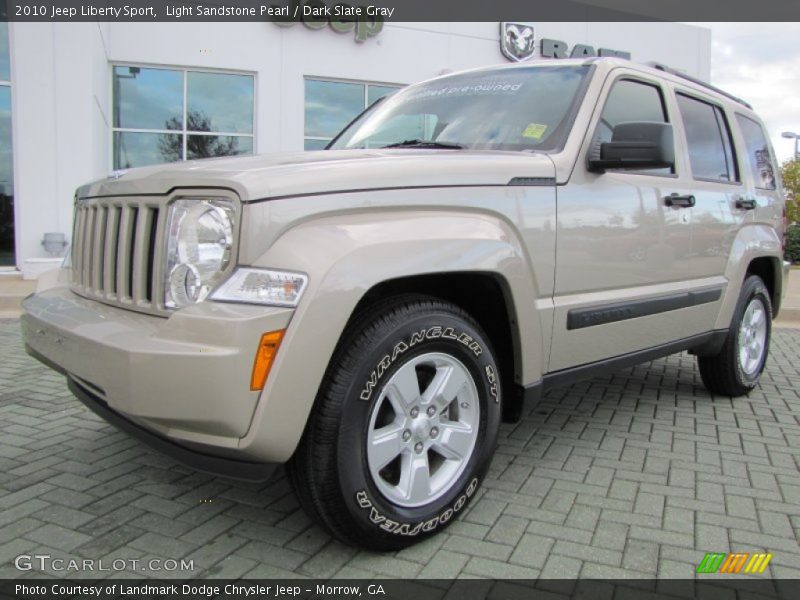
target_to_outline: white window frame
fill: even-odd
[[[257,154],[257,141],[256,137],[257,125],[257,73],[253,72],[233,69],[220,69],[167,65],[138,62],[115,61],[109,63],[109,71],[111,84],[109,92],[110,99],[109,104],[110,109],[109,120],[110,139],[109,144],[110,151],[109,162],[109,168],[112,172],[116,170],[114,164],[114,134],[119,132],[167,134],[182,135],[182,158],[179,162],[187,162],[188,135],[195,135],[243,137],[252,138],[252,154]],[[182,129],[176,130],[114,127],[114,67],[136,67],[142,69],[156,69],[173,71],[182,73],[183,88],[182,111]],[[188,90],[188,76],[189,72],[229,75],[243,75],[253,77],[253,126],[252,133],[247,134],[221,131],[203,132],[187,130]]]

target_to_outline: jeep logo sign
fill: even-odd
[[[372,6],[356,6],[340,3],[330,6],[321,0],[293,0],[289,6],[289,18],[273,18],[273,24],[283,27],[290,27],[301,21],[310,30],[319,30],[328,26],[338,33],[355,32],[355,42],[362,43],[371,37],[375,36],[382,30],[384,21],[384,9]]]

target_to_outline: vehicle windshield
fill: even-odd
[[[511,69],[484,70],[447,77],[405,88],[368,110],[358,118],[330,145],[328,149],[401,148],[429,148],[445,150],[470,149],[479,150],[554,151],[562,148],[572,120],[568,117],[583,95],[589,67],[579,66],[538,65]]]

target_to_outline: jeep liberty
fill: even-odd
[[[339,540],[377,550],[399,549],[443,530],[470,503],[488,470],[501,422],[519,420],[543,392],[555,386],[684,350],[696,355],[701,379],[712,394],[737,397],[754,389],[767,361],[772,319],[778,312],[786,278],[782,249],[785,216],[782,184],[763,124],[744,101],[665,67],[639,65],[616,57],[524,63],[455,73],[406,87],[360,114],[324,151],[214,159],[141,168],[83,186],[77,191],[70,263],[42,279],[37,292],[25,300],[22,326],[27,352],[64,374],[74,395],[104,418],[194,468],[244,479],[264,481],[277,463],[283,463],[305,509]]]

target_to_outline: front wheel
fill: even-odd
[[[768,290],[760,277],[753,275],[745,279],[726,340],[718,354],[714,356],[698,357],[698,365],[703,382],[710,391],[728,396],[739,396],[747,394],[757,385],[767,361],[771,333],[772,307]]]
[[[456,517],[473,497],[488,468],[494,450],[501,413],[499,384],[493,350],[478,324],[460,308],[436,299],[414,296],[387,301],[364,314],[346,332],[332,360],[300,444],[289,465],[289,474],[304,507],[327,529],[342,541],[376,550],[392,550],[406,547],[439,531]]]

